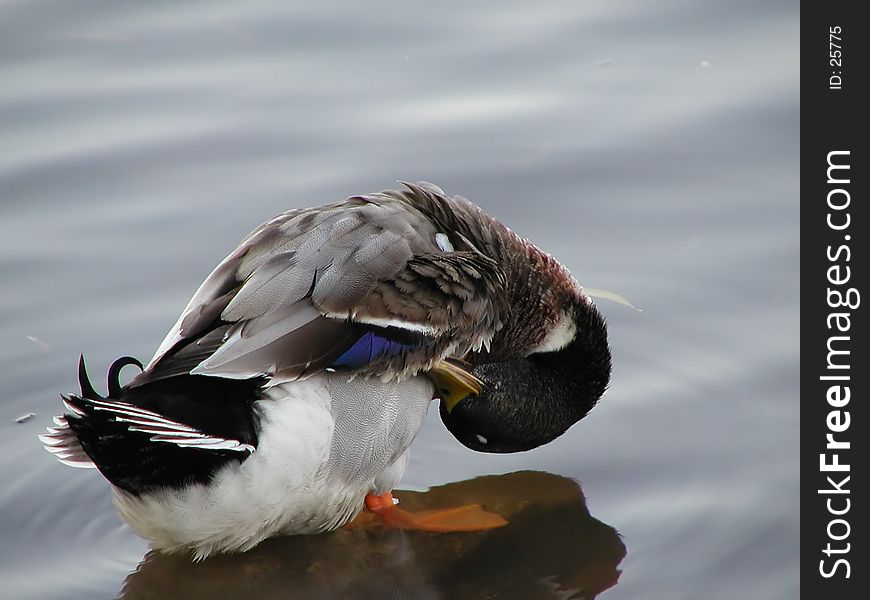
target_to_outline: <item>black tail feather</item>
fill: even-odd
[[[193,483],[208,483],[217,470],[228,463],[244,461],[257,445],[259,419],[253,403],[259,400],[263,379],[233,380],[206,376],[180,375],[135,387],[121,386],[119,376],[123,367],[134,364],[142,368],[142,364],[133,357],[121,357],[108,370],[108,397],[98,395],[89,379],[83,356],[78,371],[81,396],[71,395],[64,401],[69,411],[63,417],[84,452],[108,480],[118,487],[135,494],[162,487],[178,487]],[[192,446],[183,439],[192,432],[209,438],[214,444]],[[178,439],[173,438],[173,425],[183,432]]]
[[[97,393],[89,380],[83,354],[80,354],[80,358],[78,368],[78,377],[81,390],[81,395],[83,398],[98,399],[106,399]]]
[[[121,371],[124,367],[132,364],[138,366],[139,370],[144,372],[144,365],[137,359],[130,356],[124,356],[113,362],[109,369],[107,377],[107,385],[108,393],[110,398],[120,398],[122,393],[122,388],[119,380]]]

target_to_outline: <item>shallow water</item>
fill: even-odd
[[[581,489],[575,481],[548,473],[525,471],[438,486],[427,493],[406,491],[397,494],[403,507],[415,511],[432,507],[444,508],[480,502],[509,520],[509,525],[486,532],[437,535],[383,528],[373,523],[322,535],[272,539],[248,553],[220,557],[193,565],[185,558],[150,553],[124,583],[123,599],[232,597],[381,598],[450,598],[515,596],[529,598],[565,597],[592,598],[617,582],[626,549],[616,530],[589,515]]]
[[[200,580],[247,581],[276,596],[276,583],[298,592],[325,593],[317,577],[294,589],[297,576],[310,565],[340,561],[332,593],[423,590],[430,597],[484,594],[515,574],[519,593],[545,589],[579,597],[584,565],[603,564],[622,573],[603,598],[795,598],[798,593],[798,3],[791,2],[680,1],[638,2],[501,3],[502,10],[456,2],[411,7],[405,3],[291,5],[287,3],[4,3],[0,20],[0,469],[0,598],[97,598],[155,588],[177,579],[196,589]],[[416,444],[404,483],[414,489],[472,480],[468,494],[494,493],[522,519],[487,536],[435,539],[396,532],[339,533],[331,538],[275,541],[249,555],[198,565],[147,557],[147,545],[118,521],[99,473],[65,468],[41,449],[35,437],[59,410],[58,394],[75,390],[75,360],[84,351],[95,374],[123,353],[149,358],[201,279],[255,225],[284,210],[394,186],[396,180],[425,179],[470,198],[567,264],[584,285],[622,293],[644,312],[601,299],[614,351],[614,381],[598,408],[556,442],[532,452],[505,456],[475,454],[456,443],[433,411]],[[517,490],[474,477],[526,470],[553,474],[540,489],[580,480],[575,502],[518,505]],[[600,531],[618,530],[628,554],[613,559],[613,536],[586,545],[584,497]],[[358,546],[369,550],[372,562],[348,563]]]

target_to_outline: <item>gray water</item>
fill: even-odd
[[[602,597],[672,599],[795,598],[798,594],[798,199],[798,3],[721,0],[466,3],[42,2],[6,0],[0,8],[0,580],[3,598],[100,598],[164,588],[207,598],[216,580],[268,591],[260,597],[337,594],[449,597],[510,593],[491,584],[516,578],[516,592],[590,598],[619,579]],[[419,536],[401,532],[343,532],[311,539],[270,541],[252,553],[198,565],[146,556],[148,546],[117,519],[100,473],[66,468],[41,449],[35,437],[59,410],[58,394],[75,390],[76,357],[84,351],[95,375],[123,353],[148,359],[203,277],[257,224],[282,211],[394,186],[396,179],[433,181],[449,192],[465,195],[563,261],[584,285],[625,295],[643,312],[603,299],[614,355],[614,381],[598,408],[561,438],[535,451],[507,456],[475,454],[456,443],[433,411],[416,443],[404,483],[414,490],[449,484],[525,511],[495,537]],[[519,471],[551,473],[521,494],[475,477]],[[608,574],[590,585],[589,564]],[[519,473],[497,481],[526,482]]]

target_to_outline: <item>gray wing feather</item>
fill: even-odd
[[[269,372],[274,372],[281,356],[273,356],[263,364],[252,364],[251,355],[267,349],[284,336],[323,316],[308,302],[297,302],[251,320],[238,322],[228,331],[222,344],[215,352],[192,371],[193,374],[207,374],[220,373],[225,376],[234,373],[240,378],[246,378]],[[257,322],[261,320],[266,320],[265,325]]]
[[[418,365],[461,347],[479,346],[488,342],[500,325],[497,289],[503,278],[496,261],[470,246],[462,232],[445,231],[445,224],[415,207],[414,198],[423,188],[411,188],[411,192],[384,192],[318,208],[289,211],[260,226],[206,278],[138,381],[142,382],[181,372],[242,378],[265,374],[296,378],[328,365],[363,332],[359,324],[380,320],[424,328],[438,341],[419,357]],[[436,244],[435,233],[451,235],[461,250],[447,253]]]
[[[306,295],[313,285],[314,272],[297,263],[296,252],[284,252],[273,257],[251,274],[222,312],[221,316],[224,320],[234,322],[258,317],[266,313],[299,301]]]

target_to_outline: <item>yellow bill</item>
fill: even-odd
[[[479,395],[485,384],[470,372],[471,365],[458,359],[451,358],[437,361],[428,372],[429,377],[433,380],[438,390],[438,395],[443,401],[449,413],[460,401],[471,395]]]

